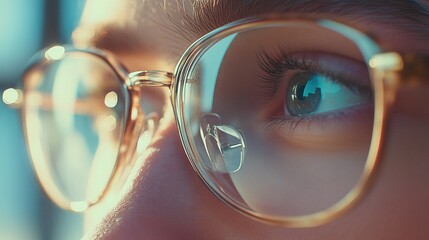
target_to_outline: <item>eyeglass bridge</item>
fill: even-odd
[[[131,87],[136,86],[158,86],[163,87],[161,86],[169,87],[171,86],[173,79],[173,73],[163,71],[155,70],[151,70],[147,71],[139,71],[133,72],[129,74],[129,84]]]

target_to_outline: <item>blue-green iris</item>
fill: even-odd
[[[290,80],[286,92],[286,98],[285,107],[291,116],[297,116],[324,113],[336,110],[338,110],[368,102],[368,99],[357,91],[353,91],[350,87],[344,85],[328,76],[319,73],[303,72],[295,74]]]

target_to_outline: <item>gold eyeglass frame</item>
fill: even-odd
[[[363,174],[353,189],[341,200],[332,206],[320,212],[302,216],[284,217],[274,217],[252,211],[241,206],[221,192],[217,191],[209,180],[204,178],[202,172],[195,164],[198,150],[192,148],[188,139],[192,138],[184,120],[184,105],[185,87],[189,71],[202,54],[215,43],[229,35],[247,30],[270,26],[281,26],[293,22],[305,22],[319,25],[337,32],[347,37],[359,38],[357,45],[364,47],[379,45],[364,33],[340,23],[329,20],[299,17],[272,16],[274,17],[255,17],[237,21],[219,28],[207,34],[195,42],[185,51],[176,67],[174,74],[162,71],[141,71],[130,73],[108,52],[94,49],[77,49],[70,47],[64,47],[64,56],[71,53],[89,54],[103,60],[114,71],[129,95],[129,103],[125,128],[120,144],[120,148],[114,169],[104,190],[97,198],[87,202],[71,202],[65,198],[48,172],[48,168],[42,159],[37,159],[31,151],[36,140],[28,138],[26,126],[23,119],[24,134],[36,174],[42,187],[49,197],[59,206],[64,209],[80,213],[98,202],[114,187],[114,183],[127,176],[131,166],[135,163],[131,161],[141,131],[149,124],[140,106],[141,90],[146,87],[169,87],[173,108],[180,137],[186,153],[192,166],[205,184],[213,193],[229,206],[247,216],[266,223],[295,228],[319,226],[335,219],[346,212],[367,192],[374,176],[382,143],[385,123],[389,108],[394,102],[397,90],[401,84],[412,83],[420,84],[428,78],[429,56],[408,55],[391,52],[380,49],[374,50],[366,60],[371,72],[374,94],[374,122],[371,143]],[[45,56],[50,49],[43,51],[33,60],[28,69],[41,62],[48,62],[53,60]],[[22,119],[27,118],[24,104],[16,102],[9,105],[22,108]],[[23,82],[26,78],[28,70],[24,73]]]

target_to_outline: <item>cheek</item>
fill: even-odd
[[[246,157],[243,162],[242,167],[238,172],[231,174],[232,183],[241,197],[251,209],[265,214],[293,216],[307,214],[322,211],[336,203],[346,196],[348,192],[352,190],[362,174],[368,153],[372,129],[371,120],[365,121],[360,117],[360,131],[353,131],[354,127],[340,131],[334,136],[321,133],[320,138],[307,136],[296,131],[294,139],[284,139],[285,133],[279,129],[268,131],[260,121],[242,129],[246,139]],[[309,132],[301,130],[305,133]]]
[[[428,122],[424,123],[416,121],[406,116],[401,116],[393,120],[389,129],[392,132],[387,135],[386,146],[384,150],[383,158],[381,164],[381,175],[386,174],[396,174],[396,178],[392,176],[390,187],[396,186],[398,190],[404,191],[402,198],[414,198],[416,196],[415,200],[425,198],[426,206],[429,199],[429,191],[427,187],[429,180],[429,176],[427,173],[429,169],[429,133],[429,129]],[[394,196],[399,197],[398,192]]]
[[[389,122],[390,124],[387,130],[386,139],[381,158],[380,163],[373,187],[370,191],[369,196],[364,199],[361,205],[361,219],[367,214],[371,214],[372,220],[366,216],[370,221],[377,225],[380,231],[385,230],[381,235],[388,235],[390,239],[425,239],[429,233],[426,224],[428,222],[429,210],[428,206],[429,198],[429,188],[426,186],[429,181],[429,175],[427,174],[429,167],[429,152],[428,148],[429,136],[429,129],[428,122],[420,122],[407,115],[393,114]],[[397,231],[390,231],[395,228]]]
[[[358,206],[357,211],[353,211],[348,219],[362,219],[369,224],[377,226],[375,232],[381,236],[387,236],[386,239],[426,239],[429,233],[427,226],[429,211],[428,205],[429,199],[429,189],[426,185],[429,181],[429,113],[428,109],[423,104],[428,102],[428,87],[420,87],[419,89],[403,88],[399,91],[395,104],[391,110],[385,129],[385,140],[383,145],[376,176],[369,193]]]
[[[105,199],[98,203],[94,206],[90,207],[85,213],[84,218],[84,232],[88,232],[91,229],[95,228],[102,220],[102,219],[106,217],[107,213],[111,211],[114,208],[115,204],[115,200],[111,197],[108,198],[110,199]]]

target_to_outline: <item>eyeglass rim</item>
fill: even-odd
[[[111,188],[114,181],[118,176],[117,172],[124,168],[123,160],[119,158],[119,151],[115,164],[106,184],[106,187],[101,191],[99,195],[92,199],[80,200],[74,201],[70,199],[59,189],[58,184],[48,172],[49,167],[45,164],[46,160],[35,157],[32,150],[33,144],[29,136],[26,122],[27,116],[25,101],[25,82],[27,77],[33,69],[40,65],[49,64],[61,59],[70,54],[85,54],[96,58],[106,64],[116,76],[116,79],[124,90],[128,93],[125,104],[130,106],[125,108],[126,124],[123,132],[121,136],[119,148],[124,145],[124,141],[127,137],[126,133],[130,127],[135,125],[136,119],[131,117],[130,114],[134,109],[131,107],[135,101],[132,98],[133,94],[128,88],[129,84],[128,71],[115,58],[111,53],[97,49],[91,48],[84,49],[78,48],[68,45],[56,46],[42,50],[32,57],[23,74],[19,87],[24,93],[24,98],[23,102],[20,106],[21,123],[25,140],[29,155],[39,183],[43,190],[55,204],[66,210],[74,212],[83,212],[88,208],[98,203],[106,194]],[[57,59],[51,59],[47,53],[52,49],[58,47],[62,48],[63,54],[61,58]]]

